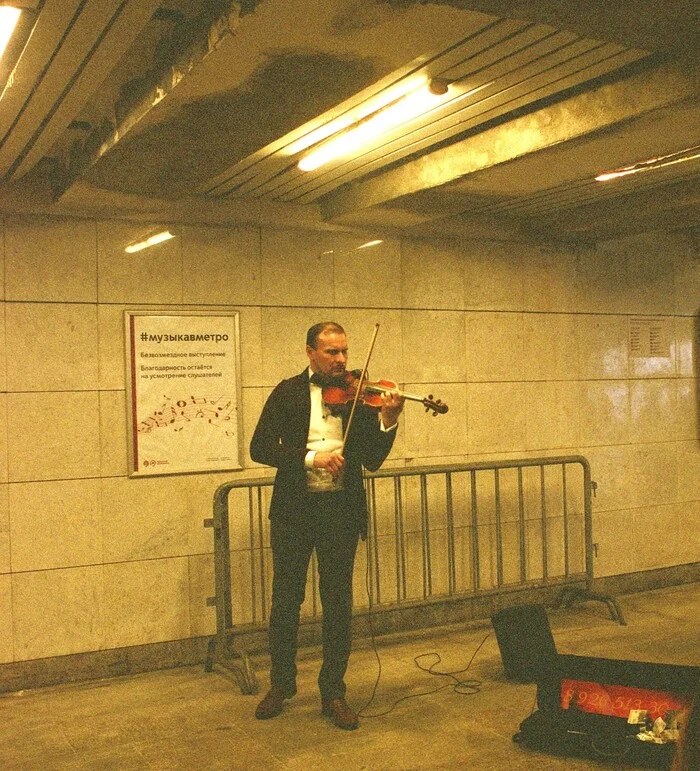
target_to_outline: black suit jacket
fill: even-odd
[[[309,493],[307,488],[305,462],[311,408],[308,369],[298,375],[282,381],[272,392],[263,409],[250,445],[250,452],[252,460],[277,468],[269,516],[292,520],[307,506]],[[374,472],[379,468],[391,450],[396,431],[383,432],[380,428],[377,410],[360,403],[357,407],[345,448],[344,490],[338,497],[348,515],[356,518],[359,531],[365,536],[367,528],[367,509],[362,478],[362,467]]]

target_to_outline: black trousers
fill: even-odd
[[[296,668],[297,636],[301,606],[304,601],[308,567],[312,551],[316,550],[319,575],[319,588],[323,613],[322,622],[323,664],[317,678],[322,700],[328,700],[346,695],[344,679],[351,648],[352,582],[354,559],[358,541],[357,522],[345,512],[342,503],[342,493],[314,493],[309,495],[308,510],[298,513],[293,522],[276,518],[271,520],[271,541],[273,561],[273,580],[269,635],[271,662],[271,686],[281,689],[288,698],[296,693]]]

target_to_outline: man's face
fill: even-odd
[[[341,376],[345,373],[348,355],[347,341],[344,334],[331,331],[325,331],[319,334],[315,349],[308,345],[306,348],[311,370],[323,377],[334,377]]]

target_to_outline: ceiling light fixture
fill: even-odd
[[[155,234],[142,241],[131,244],[125,248],[125,253],[134,253],[175,237],[173,233],[167,230]]]
[[[289,146],[288,152],[299,151],[319,142],[318,146],[299,160],[298,168],[303,171],[312,171],[335,159],[348,155],[390,130],[433,110],[449,99],[449,84],[443,80],[422,78],[405,82],[399,91],[385,92],[382,101],[368,103],[360,116],[343,116]]]
[[[656,157],[608,172],[602,173],[595,177],[595,181],[607,181],[621,177],[645,171],[649,171],[684,162],[694,160],[700,158],[700,144],[668,155]]]
[[[318,144],[329,137],[338,134],[411,92],[426,86],[429,82],[427,76],[410,77],[400,82],[364,101],[359,105],[286,146],[283,151],[286,156],[295,155],[314,145]]]
[[[21,13],[20,9],[7,6],[2,6],[0,9],[0,56],[1,58],[5,50],[15,28]]]

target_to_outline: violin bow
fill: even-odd
[[[378,321],[375,326],[363,368],[356,388],[356,392],[348,419],[342,442],[340,454],[344,456],[346,442],[359,399],[362,391],[362,387],[366,379],[368,367],[380,325]]]

